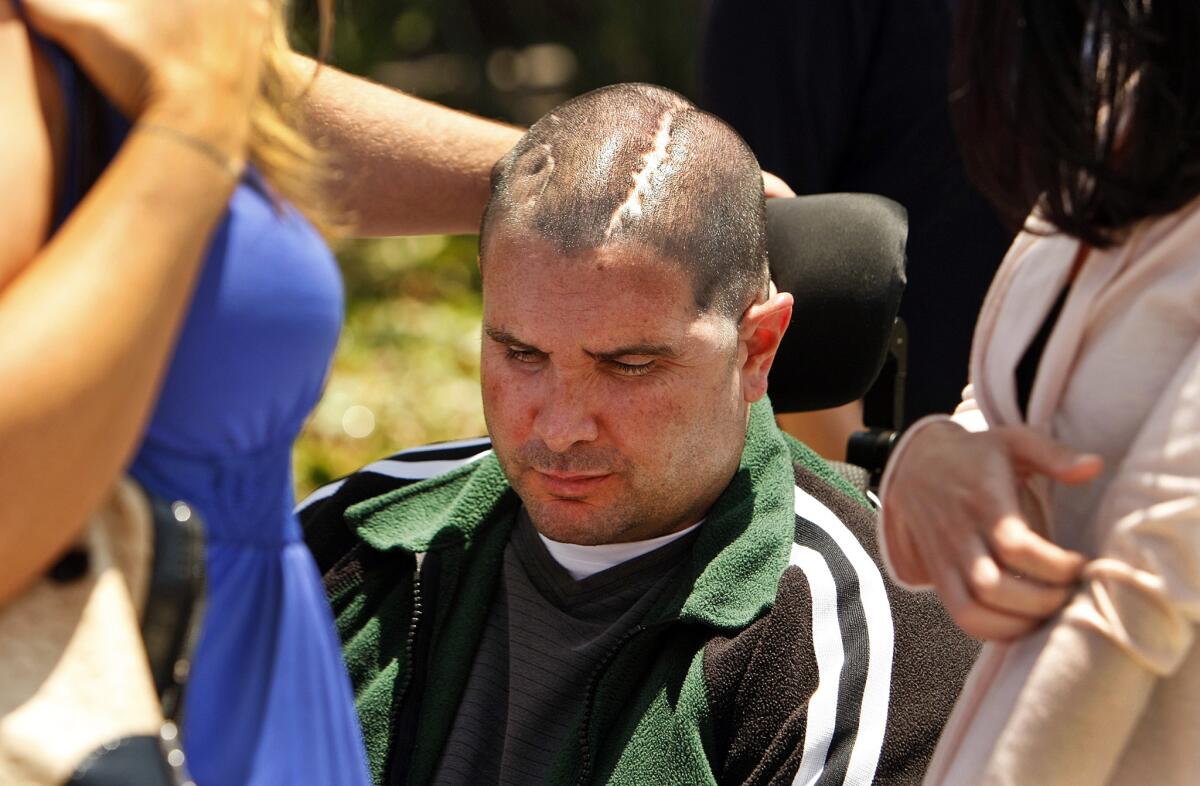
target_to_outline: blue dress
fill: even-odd
[[[155,410],[129,472],[150,491],[165,498],[188,500],[205,520],[207,541],[207,608],[185,698],[184,745],[191,771],[199,786],[330,784],[354,786],[370,783],[352,692],[318,571],[304,543],[294,511],[290,448],[321,392],[343,319],[341,281],[333,258],[315,230],[293,208],[276,208],[260,178],[251,170],[239,185],[207,251],[199,281]],[[79,201],[78,165],[83,144],[78,113],[81,77],[63,53],[49,46],[66,95],[72,132],[70,175],[59,217]],[[113,152],[129,128],[113,109],[105,108]]]

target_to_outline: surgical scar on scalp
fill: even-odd
[[[642,215],[642,194],[648,190],[651,179],[667,158],[667,152],[671,139],[671,128],[674,116],[673,111],[666,111],[661,118],[652,148],[642,156],[643,166],[640,171],[632,173],[633,184],[625,201],[612,213],[605,235],[605,241],[609,240],[627,219],[636,219]]]

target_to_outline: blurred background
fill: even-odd
[[[701,0],[339,0],[332,63],[340,68],[453,107],[523,125],[533,121],[566,98],[603,85],[626,81],[645,81],[668,86],[695,99],[697,51],[705,6]],[[400,448],[485,433],[478,384],[480,294],[475,237],[429,237],[347,242],[339,248],[347,295],[347,321],[325,395],[297,444],[294,457],[297,496]],[[313,51],[316,3],[296,2],[295,29],[298,49]]]

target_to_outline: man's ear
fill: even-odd
[[[793,298],[790,293],[778,292],[772,282],[767,300],[753,304],[744,312],[739,327],[739,342],[746,355],[740,370],[743,399],[751,404],[761,398],[767,391],[768,375],[783,336],[791,320]]]

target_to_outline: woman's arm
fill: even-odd
[[[304,96],[305,113],[315,136],[326,140],[343,177],[337,185],[338,203],[354,215],[357,233],[365,236],[477,232],[489,191],[491,167],[519,140],[524,130],[436,105],[323,65]],[[310,83],[315,65],[311,59],[294,55],[298,91]]]
[[[0,126],[0,187],[5,195],[5,209],[0,212],[0,323],[0,547],[5,569],[0,572],[0,604],[37,576],[78,536],[80,528],[129,460],[147,418],[191,292],[202,253],[235,183],[229,172],[199,150],[167,134],[135,130],[97,184],[50,241],[43,246],[53,189],[52,136],[41,111],[30,39],[8,0],[0,0],[0,70],[6,119]],[[244,96],[222,84],[208,88],[191,75],[177,83],[165,79],[137,110],[138,123],[155,123],[181,131],[235,161],[245,150]],[[86,25],[66,34],[85,36]]]
[[[1159,681],[1174,674],[1192,651],[1200,607],[1200,345],[1196,346],[1160,396],[1099,502],[1092,524],[1099,555],[1085,567],[1081,588],[1055,621],[1033,640],[1020,642],[1004,668],[1018,684],[1015,691],[991,690],[1003,709],[970,725],[948,763],[944,783],[983,782],[994,776],[1006,783],[1054,783],[1069,786],[1109,782]],[[1179,728],[1161,733],[1183,733]]]
[[[969,405],[960,407],[954,419],[935,415],[914,423],[895,449],[881,483],[880,540],[889,570],[898,582],[911,587],[933,587],[957,624],[970,635],[984,639],[1008,639],[1027,634],[1068,601],[1083,566],[1083,557],[1042,538],[1025,518],[1018,492],[1024,477],[1042,473],[1059,482],[1073,484],[1091,481],[1103,468],[1098,457],[1078,454],[1029,428],[1012,426],[972,431],[955,420],[981,420]]]
[[[488,196],[492,166],[522,137],[523,129],[444,107],[323,65],[317,70],[314,60],[294,54],[295,90],[302,91],[306,118],[314,135],[324,139],[343,177],[335,183],[337,202],[356,219],[355,233],[364,236],[477,233]],[[767,197],[795,196],[787,184],[771,173],[763,173]]]

